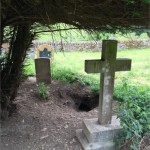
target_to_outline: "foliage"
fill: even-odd
[[[117,80],[121,80],[118,82],[116,82],[114,97],[116,99],[120,101],[120,105],[117,111],[121,120],[124,129],[121,140],[123,140],[124,141],[121,146],[125,146],[130,147],[130,149],[136,150],[139,146],[139,144],[143,137],[147,134],[149,134],[150,126],[149,127],[150,122],[149,118],[150,107],[149,102],[150,104],[150,89],[148,85],[147,87],[145,83],[143,77],[148,77],[148,66],[146,67],[148,60],[147,58],[142,55],[142,51],[133,50],[134,51],[128,51],[124,51],[118,52],[118,56],[122,53],[123,56],[128,55],[128,57],[133,58],[133,71],[129,72],[128,75],[123,73],[123,77],[118,75],[118,73],[116,76]],[[71,83],[74,82],[81,82],[82,84],[90,86],[91,88],[94,92],[98,92],[99,90],[99,81],[96,75],[87,75],[80,72],[80,67],[79,69],[78,62],[79,62],[83,69],[82,63],[80,62],[80,58],[84,59],[88,59],[85,57],[87,57],[85,53],[79,54],[82,56],[79,56],[75,53],[73,53],[73,58],[70,53],[68,58],[64,58],[68,61],[63,60],[63,58],[60,60],[64,63],[59,66],[59,60],[53,67],[53,78],[56,79]],[[78,59],[75,64],[75,62],[74,61],[75,66],[71,60],[75,60],[75,58],[79,58]],[[143,55],[147,55],[146,51],[143,51]],[[134,81],[137,78],[139,81],[138,83]],[[141,55],[144,59],[143,60],[138,58],[140,57],[141,59]],[[143,79],[139,80],[141,75]],[[91,59],[92,55],[90,52],[90,57]],[[141,64],[139,68],[139,63],[143,63]],[[68,65],[72,63],[72,66]],[[141,83],[144,82],[144,84]],[[140,56],[138,55],[141,54]]]
[[[95,77],[87,77],[84,75],[78,72],[71,69],[65,68],[61,69],[63,68],[59,67],[61,68],[57,67],[55,68],[54,66],[53,73],[53,78],[54,80],[58,80],[69,83],[79,82],[84,85],[90,86],[92,91],[94,92],[98,92],[99,88],[99,82],[96,82],[98,81],[93,78]]]
[[[150,136],[150,92],[150,88],[146,87],[145,88],[141,87],[128,86],[129,84],[127,80],[125,78],[122,85],[116,88],[116,97],[121,100],[121,102],[117,109],[118,117],[120,118],[123,129],[124,135],[121,140],[124,140],[124,142],[122,146],[130,147],[130,149],[135,150],[139,150],[140,145],[139,144],[143,137],[147,135]]]
[[[134,100],[133,101],[138,99],[142,101],[147,101],[145,100],[150,99],[150,92],[147,91],[150,91],[150,88],[147,86],[137,84],[136,86],[134,85],[131,84],[133,83],[128,83],[130,82],[126,79],[128,78],[124,78],[123,80],[122,78],[122,83],[120,84],[116,84],[115,89],[115,93],[114,93],[116,98],[120,101],[121,101],[121,102],[126,100],[126,99],[130,100]]]
[[[13,0],[14,1],[2,0],[2,11],[1,18],[3,23],[1,28],[8,26],[21,24],[28,23],[32,24],[36,23],[40,23],[44,25],[53,25],[57,23],[64,23],[69,24],[81,29],[91,30],[104,31],[108,31],[113,33],[117,30],[121,30],[139,28],[148,28],[149,24],[149,13],[148,15],[149,9],[149,0],[119,0],[121,1],[113,0],[105,0],[100,1],[98,0],[94,1],[90,0],[89,1],[85,0],[79,1],[81,0],[65,0],[61,1],[45,0],[21,0],[23,1]]]
[[[149,28],[149,13],[148,15],[149,6],[146,0],[129,1],[123,0],[120,1],[116,0],[99,1],[99,0],[94,1],[92,0],[86,1],[88,0],[61,0],[23,0],[20,1],[16,0],[3,0],[1,3],[1,25],[0,44],[9,35],[10,48],[9,51],[6,67],[2,72],[2,91],[4,96],[3,98],[2,110],[7,110],[9,111],[13,101],[17,93],[17,89],[20,83],[19,78],[20,80],[24,58],[25,60],[27,50],[30,46],[31,42],[35,36],[36,32],[34,29],[38,29],[38,24],[48,26],[50,31],[52,30],[50,27],[55,24],[59,23],[63,23],[68,24],[75,27],[79,29],[84,29],[90,31],[106,31],[110,33],[114,33],[118,30],[130,30],[134,28]],[[11,34],[7,34],[6,27],[10,28],[9,33]],[[60,28],[57,30],[61,30]]]
[[[33,60],[32,62],[29,58],[25,58],[27,59],[24,61],[24,70],[23,68],[24,74],[26,74],[27,76],[31,76],[35,75],[35,65]]]
[[[94,40],[98,41],[103,40],[107,40],[110,36],[111,34],[104,32],[95,31],[91,33],[88,32],[88,39],[89,41]]]
[[[22,25],[20,25],[12,27],[12,29],[8,30],[3,30],[3,32],[6,31],[6,37],[10,44],[9,50],[7,55],[5,57],[5,64],[2,68],[1,73],[1,91],[2,95],[0,100],[2,109],[1,113],[1,117],[3,118],[8,117],[10,111],[11,112],[12,111],[13,101],[17,94],[17,90],[22,79],[23,71],[23,62],[26,56],[26,53],[27,49],[30,45],[32,40],[33,40],[33,36],[31,32],[30,31],[30,25],[26,24]],[[3,113],[3,110],[6,111],[9,113]],[[10,38],[8,33],[10,33],[11,37]]]
[[[140,30],[131,32],[126,31],[128,32],[125,33],[117,32],[114,34],[109,33],[105,32],[97,32],[99,31],[91,32],[87,32],[83,30],[71,29],[73,30],[64,31],[62,30],[60,36],[60,31],[51,32],[39,33],[38,32],[37,40],[45,42],[48,41],[58,42],[62,41],[62,43],[65,42],[77,42],[90,41],[88,42],[95,41],[99,41],[104,40],[109,38],[110,39],[115,39],[119,41],[129,41],[127,40],[135,41],[133,40],[137,41],[137,38],[141,39],[145,39],[145,40],[149,38],[146,30],[143,30],[141,33]],[[69,25],[68,28],[69,30]],[[139,31],[140,33],[137,32]],[[44,28],[43,29],[44,31]]]
[[[42,82],[41,81],[38,85],[38,90],[39,94],[42,99],[47,100],[48,98],[48,90],[46,85]]]

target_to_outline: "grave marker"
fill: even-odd
[[[98,120],[100,124],[109,124],[111,123],[112,109],[112,102],[113,96],[114,84],[115,72],[118,71],[127,71],[131,69],[131,60],[126,58],[122,58],[116,59],[117,49],[117,41],[113,40],[104,40],[102,44],[102,55],[100,60],[85,60],[85,72],[90,73],[101,73],[100,85],[99,102],[99,111]]]
[[[102,44],[102,54],[101,59],[97,60],[86,60],[85,63],[85,71],[88,73],[101,73],[99,102],[99,106],[98,119],[97,118],[91,119],[85,119],[83,122],[83,129],[80,129],[76,131],[76,135],[80,142],[84,150],[115,150],[117,149],[115,143],[114,144],[114,139],[118,138],[120,131],[121,127],[120,124],[119,119],[116,118],[116,116],[112,116],[112,103],[114,86],[115,72],[118,71],[127,71],[131,69],[131,61],[130,59],[122,58],[117,59],[116,57],[117,51],[117,41],[113,40],[104,40]]]
[[[35,57],[36,57],[35,61],[36,77],[38,83],[40,82],[44,82],[46,84],[50,84],[51,82],[51,62],[53,62],[54,58],[54,51],[52,47],[51,47],[47,44],[43,44],[41,45],[37,48]]]
[[[50,84],[51,82],[51,75],[50,66],[50,62],[49,58],[37,58],[36,60],[35,58],[35,63],[36,77],[37,83],[44,82],[46,84]]]

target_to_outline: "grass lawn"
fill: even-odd
[[[71,80],[71,82],[75,80],[79,80],[79,81],[91,86],[92,88],[93,89],[98,90],[99,86],[100,74],[88,74],[84,72],[84,60],[87,59],[98,59],[101,57],[101,53],[99,52],[63,52],[56,52],[54,56],[54,62],[52,65],[52,77],[55,79],[64,80],[66,81]],[[131,49],[133,50],[126,50],[118,51],[117,56],[118,58],[122,57],[123,58],[128,58],[132,59],[132,67],[131,71],[128,71],[116,72],[115,81],[115,85],[122,85],[124,81],[128,82],[128,85],[145,87],[149,89],[150,85],[150,55],[149,57],[150,50],[148,49],[141,49],[137,50]],[[25,68],[25,72],[28,74],[35,74],[34,62],[33,60],[29,60],[29,61],[31,65]]]

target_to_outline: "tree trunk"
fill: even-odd
[[[18,88],[20,84],[24,59],[25,59],[27,50],[31,43],[33,37],[31,31],[30,32],[31,25],[27,24],[24,25],[21,25],[17,26],[16,31],[15,39],[13,39],[10,51],[9,57],[7,60],[6,64],[3,69],[2,67],[1,76],[1,117],[4,119],[6,119],[12,112],[16,107],[15,106],[13,103],[14,98],[16,97],[17,91]]]

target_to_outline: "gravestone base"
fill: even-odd
[[[91,119],[85,119],[83,122],[83,129],[80,129],[76,131],[76,135],[84,150],[114,150],[118,149],[116,148],[114,140],[115,140],[120,137],[119,136],[121,128],[119,118],[118,120],[116,116],[114,116],[113,115],[111,124],[104,125],[100,125],[97,118]]]

